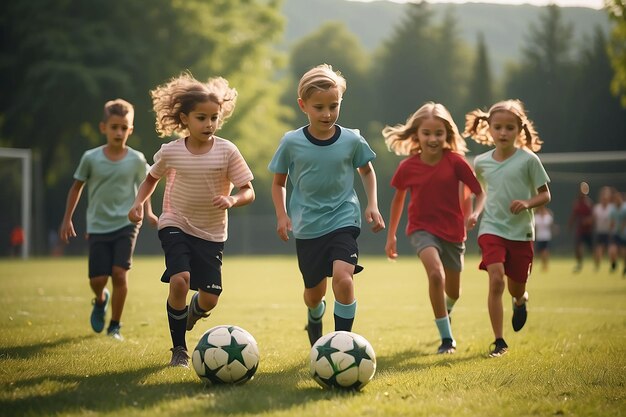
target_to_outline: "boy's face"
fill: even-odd
[[[334,126],[339,116],[341,100],[341,95],[336,86],[324,91],[316,91],[309,97],[305,100],[298,98],[298,104],[302,111],[307,114],[310,123],[309,132],[315,137],[319,139],[327,139],[333,136],[335,131]]]
[[[111,115],[106,122],[101,122],[99,126],[100,128],[100,132],[106,136],[108,146],[122,148],[126,146],[126,143],[133,130],[133,120],[129,115],[123,116],[115,115]]]

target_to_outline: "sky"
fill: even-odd
[[[585,7],[597,9],[601,9],[603,6],[603,0],[473,0],[469,1],[463,0],[426,0],[430,3],[465,3],[469,2],[482,3],[487,3],[508,4],[512,5],[521,4],[529,4],[539,6],[545,6],[551,4],[555,4],[561,7]],[[411,0],[387,0],[399,3],[405,3]],[[349,0],[352,1],[358,1],[369,2],[375,0]]]

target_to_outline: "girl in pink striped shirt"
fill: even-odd
[[[154,164],[138,191],[135,202],[129,213],[129,218],[136,222],[143,217],[143,203],[154,191],[159,180],[165,176],[166,180],[162,214],[159,219],[159,237],[165,254],[166,268],[161,280],[170,284],[167,305],[168,322],[173,345],[170,366],[189,366],[189,358],[185,338],[186,331],[191,330],[199,319],[208,316],[217,303],[222,290],[221,266],[224,243],[227,238],[228,222],[227,209],[250,204],[256,198],[252,185],[253,174],[236,146],[227,140],[214,135],[234,110],[238,93],[220,76],[201,83],[188,73],[184,73],[151,91],[156,118],[156,128],[161,137],[179,134],[180,138],[164,144],[154,156]],[[190,289],[196,291],[187,307],[187,295]]]

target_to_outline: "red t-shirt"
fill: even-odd
[[[463,242],[466,237],[466,233],[463,214],[460,202],[459,189],[459,181],[467,185],[472,192],[476,195],[483,193],[481,187],[470,166],[462,156],[446,149],[442,158],[436,165],[432,166],[422,162],[419,155],[414,155],[407,158],[400,163],[391,181],[391,185],[397,189],[410,191],[410,200],[408,208],[408,220],[406,230],[407,236],[418,230],[424,230],[444,240],[451,242]]]
[[[576,225],[576,232],[578,236],[590,235],[593,230],[593,223],[592,214],[593,208],[591,200],[587,196],[582,196],[575,201],[572,213],[572,220]]]

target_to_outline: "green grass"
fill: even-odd
[[[356,277],[358,309],[354,331],[368,338],[377,353],[378,369],[374,379],[359,393],[338,393],[321,389],[308,375],[308,339],[303,328],[305,317],[301,282],[295,257],[225,257],[224,292],[216,311],[186,336],[191,349],[204,331],[217,324],[236,324],[250,331],[258,341],[262,357],[255,379],[241,386],[205,387],[191,369],[168,368],[170,341],[165,312],[166,286],[158,281],[164,264],[161,257],[138,257],[130,274],[130,289],[123,318],[125,342],[120,343],[91,331],[89,324],[92,297],[86,279],[86,258],[45,259],[0,261],[0,416],[256,416],[579,416],[626,416],[626,280],[619,275],[585,269],[579,275],[571,275],[572,260],[554,260],[548,273],[535,272],[529,283],[529,320],[522,332],[514,333],[510,327],[509,297],[505,297],[505,336],[511,351],[503,358],[489,359],[485,356],[493,339],[486,308],[487,273],[476,270],[477,258],[468,256],[462,280],[463,294],[453,313],[453,329],[459,350],[453,355],[434,355],[439,342],[427,294],[427,283],[417,257],[406,255],[393,264],[382,258],[361,257],[366,270]],[[332,329],[332,314],[325,315],[325,330]]]

